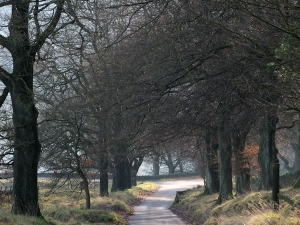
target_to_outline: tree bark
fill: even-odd
[[[86,208],[86,209],[90,209],[91,206],[90,201],[90,197],[89,184],[88,180],[83,171],[79,168],[78,168],[77,172],[82,180],[83,188],[85,192]]]
[[[184,173],[183,165],[180,159],[179,162],[180,173]]]
[[[108,159],[107,154],[102,154],[100,157],[100,196],[104,197],[109,195],[108,190]]]
[[[177,158],[175,165],[172,158],[172,155],[169,153],[167,153],[167,158],[163,156],[162,157],[163,160],[166,164],[168,168],[169,172],[170,175],[175,173],[175,170],[179,164],[180,163],[180,159]]]
[[[137,186],[137,172],[132,170],[131,177],[131,186]]]
[[[19,58],[14,60],[14,74],[22,74],[19,78],[12,82],[10,89],[13,111],[13,119],[15,138],[14,162],[13,164],[14,176],[13,191],[14,198],[12,211],[17,214],[24,214],[41,217],[41,214],[38,203],[38,195],[37,176],[38,164],[41,148],[38,137],[37,121],[38,113],[34,103],[33,92],[33,59],[28,54],[28,52],[22,49],[19,53]]]
[[[159,168],[160,170],[159,161],[159,156],[158,155],[154,155],[153,158],[153,175],[155,176],[159,175]]]
[[[100,116],[98,117],[99,135],[99,144],[100,142],[99,156],[100,160],[99,161],[100,183],[100,196],[104,197],[109,195],[108,186],[108,175],[109,159],[107,143],[107,137],[106,133],[107,131],[106,122],[107,120],[105,116]]]
[[[131,188],[131,167],[126,156],[121,157],[119,156],[120,157],[115,157],[115,171],[113,177],[112,193],[113,192],[119,191],[123,191],[126,189]]]
[[[17,214],[24,214],[34,216],[41,217],[38,201],[38,193],[37,176],[38,164],[41,148],[38,138],[37,119],[38,113],[33,102],[31,90],[28,90],[25,84],[14,85],[11,91],[11,97],[13,105],[13,118],[15,137],[15,144],[13,168],[14,179],[13,184],[13,193],[14,199],[12,209],[13,212]],[[28,92],[24,99],[22,98],[24,90]]]
[[[210,127],[206,127],[206,136],[205,140],[206,144],[206,158],[205,181],[205,193],[210,194],[214,193],[219,191],[219,172],[218,153],[218,149],[219,145],[218,142],[218,137],[217,128]]]
[[[295,154],[294,168],[294,172],[299,171],[300,169],[300,114],[299,112],[298,119],[298,142],[297,146],[294,150]]]
[[[260,182],[259,189],[264,190],[270,190],[272,187],[273,177],[272,168],[272,164],[278,152],[275,142],[276,125],[278,121],[278,119],[276,113],[265,112],[264,116],[261,123],[260,132],[260,143],[258,156],[258,160],[260,167]]]
[[[137,158],[134,158],[133,163],[132,161],[131,176],[131,185],[133,186],[137,186],[137,178],[136,180],[137,173],[143,161],[144,156],[143,155]]]
[[[222,114],[218,132],[219,138],[219,145],[220,167],[220,187],[218,201],[216,202],[220,203],[225,199],[233,198],[233,194],[232,189],[233,189],[232,178],[232,165],[231,158],[232,160],[232,155],[231,136],[229,126],[230,112],[226,110],[225,110]]]
[[[131,163],[130,163],[128,158],[126,158],[125,163],[125,171],[126,181],[126,185],[125,189],[128,189],[132,187],[131,180],[132,180],[131,175],[132,175],[131,168],[132,167]]]
[[[273,172],[273,178],[272,195],[273,205],[273,209],[277,211],[279,210],[279,195],[278,197],[280,187],[279,186],[279,174],[280,166],[279,161],[275,155],[275,158],[272,166]]]

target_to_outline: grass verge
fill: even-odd
[[[300,189],[296,189],[292,187],[285,188],[280,191],[281,196],[279,212],[273,212],[273,204],[271,200],[271,191],[252,192],[238,196],[219,205],[216,202],[218,194],[207,195],[203,193],[203,187],[199,187],[194,189],[183,192],[177,200],[171,207],[172,211],[177,214],[190,224],[197,225],[246,225],[293,225],[300,224]]]
[[[85,202],[83,193],[76,191],[71,192],[66,190],[65,191],[61,190],[54,193],[49,193],[47,189],[40,190],[40,200],[39,200],[41,211],[46,220],[38,219],[33,217],[21,216],[10,213],[11,202],[0,202],[0,225],[44,225],[48,224],[53,225],[60,225],[64,224],[69,225],[93,224],[102,225],[116,224],[125,225],[127,217],[133,213],[132,208],[135,204],[137,204],[147,196],[157,190],[158,186],[148,181],[137,186],[122,192],[111,192],[109,197],[100,197],[98,191],[91,191],[91,210],[84,209]]]

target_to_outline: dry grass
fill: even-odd
[[[273,212],[273,205],[271,199],[271,192],[265,191],[257,192],[253,192],[238,196],[219,205],[215,203],[218,196],[218,194],[208,195],[203,194],[203,188],[197,188],[190,191],[186,191],[181,197],[178,203],[172,205],[171,209],[176,213],[183,217],[192,224],[196,225],[200,224],[211,225],[288,225],[300,225],[300,189],[286,188],[281,190],[282,199],[280,201],[280,208],[279,212]]]
[[[67,187],[58,188],[55,192],[49,192],[47,183],[40,183],[40,198],[39,202],[42,213],[46,220],[37,219],[32,217],[18,216],[10,213],[11,203],[11,199],[7,202],[0,202],[0,225],[34,225],[55,224],[60,225],[64,224],[69,225],[92,224],[102,225],[115,224],[125,225],[127,217],[132,214],[132,206],[142,200],[144,196],[154,192],[158,187],[152,183],[146,182],[123,192],[118,192],[110,193],[110,197],[100,197],[98,188],[91,192],[91,210],[84,209],[85,205],[84,193],[77,191],[72,191]]]

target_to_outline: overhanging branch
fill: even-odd
[[[0,107],[1,107],[6,99],[9,92],[9,91],[6,87],[3,91],[2,95],[0,97]]]
[[[6,87],[9,87],[10,85],[10,80],[11,74],[6,71],[6,70],[1,67],[0,68],[0,81],[2,81]]]
[[[58,1],[57,2],[57,8],[55,13],[49,25],[39,36],[36,41],[32,46],[31,50],[31,54],[34,55],[38,52],[43,45],[46,39],[54,32],[59,21],[62,13],[63,11],[64,0],[60,0]]]

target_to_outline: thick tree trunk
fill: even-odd
[[[222,117],[220,122],[218,134],[219,136],[219,145],[220,167],[220,188],[219,192],[218,203],[221,203],[224,199],[228,199],[233,197],[233,193],[232,191],[233,187],[232,180],[232,155],[231,136],[229,128],[229,123],[230,115],[228,111],[225,111],[222,113]]]
[[[132,174],[131,169],[131,164],[128,159],[128,157],[126,161],[125,159],[125,169],[126,183],[126,187],[124,188],[128,189],[132,187],[131,180],[132,180],[131,175]]]
[[[108,186],[108,174],[109,160],[107,143],[106,128],[106,119],[107,118],[99,116],[101,117],[98,117],[99,127],[99,140],[101,148],[100,147],[99,156],[100,160],[99,162],[100,182],[100,196],[104,197],[109,195]]]
[[[299,171],[300,169],[300,144],[298,144],[296,148],[295,150],[294,148],[295,158],[293,168],[293,172]],[[300,141],[300,135],[299,136],[299,143]],[[300,129],[299,132],[300,133]]]
[[[26,59],[23,66],[19,65],[18,71],[24,75],[28,74],[27,77],[17,79],[10,89],[13,111],[13,119],[15,138],[14,162],[13,165],[14,174],[13,193],[14,198],[12,211],[17,214],[24,214],[41,217],[41,215],[38,203],[38,195],[37,176],[38,162],[41,149],[38,137],[37,121],[38,113],[34,103],[33,97],[32,80],[33,69],[27,65],[28,61]],[[14,69],[16,69],[16,65]]]
[[[108,161],[107,154],[102,154],[100,157],[100,196],[104,197],[109,195],[108,190]]]
[[[120,191],[124,191],[126,188],[126,176],[124,176],[125,174],[125,162],[123,160],[115,163],[115,171],[113,175],[113,182],[111,191],[113,192]]]
[[[115,159],[115,171],[113,177],[113,183],[111,191],[113,192],[118,191],[123,191],[126,189],[131,188],[131,166],[126,156],[122,157],[123,158],[117,157]]]
[[[158,155],[154,155],[153,158],[153,175],[155,176],[159,175],[159,171],[160,167],[159,162],[159,157]]]
[[[172,158],[172,156],[169,152],[167,155],[167,158],[163,156],[162,157],[163,161],[164,161],[168,168],[169,172],[170,175],[175,173],[175,170],[179,164],[180,163],[180,159],[177,158],[175,165]]]
[[[217,128],[207,127],[206,132],[206,140],[205,138],[206,144],[206,159],[205,180],[205,193],[210,194],[214,193],[219,191],[219,171],[218,152],[218,148],[219,146],[218,141],[218,137]]]
[[[1,78],[1,80],[9,90],[11,96],[13,112],[14,136],[15,134],[14,145],[14,157],[13,168],[14,172],[13,191],[14,200],[13,202],[12,211],[17,214],[28,214],[26,215],[41,217],[41,214],[38,202],[37,171],[41,148],[38,137],[37,121],[38,113],[34,103],[33,80],[33,68],[36,54],[44,43],[46,38],[54,31],[61,15],[64,1],[57,1],[55,14],[48,22],[49,27],[45,28],[42,35],[38,32],[30,38],[29,31],[29,21],[31,13],[30,8],[31,1],[12,1],[10,5],[11,13],[10,20],[8,26],[10,35],[6,38],[1,38],[5,40],[5,47],[11,54],[13,62],[13,72],[7,76]],[[31,39],[36,37],[36,40]]]
[[[168,167],[169,173],[170,175],[175,173],[175,167],[174,169],[173,164],[169,164],[167,165]]]
[[[278,151],[275,144],[275,139],[276,125],[278,121],[278,119],[276,113],[271,113],[265,112],[265,114],[262,120],[260,130],[260,144],[259,149],[258,160],[260,167],[260,184],[259,189],[266,190],[270,190],[272,187],[273,178],[272,169],[272,165],[275,158],[278,152]]]

